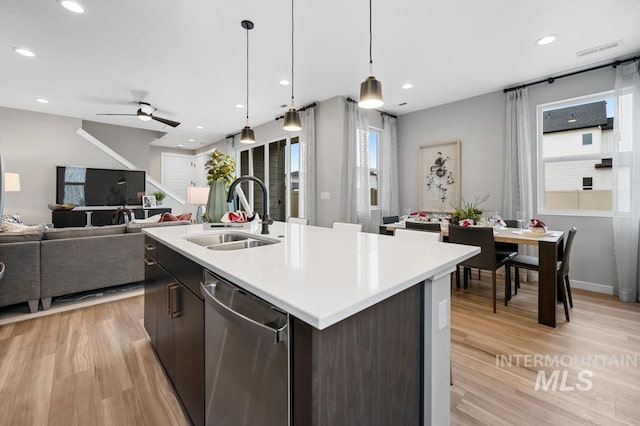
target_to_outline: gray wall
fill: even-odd
[[[503,176],[503,157],[505,133],[505,95],[500,91],[400,116],[398,122],[400,199],[401,209],[415,209],[417,205],[417,170],[416,157],[418,145],[457,139],[461,140],[461,192],[463,198],[472,200],[475,196],[490,192],[490,199],[483,205],[487,209],[501,211]],[[541,217],[551,228],[565,230],[575,225],[579,230],[576,237],[571,266],[571,278],[583,286],[603,291],[611,290],[596,285],[611,286],[615,284],[615,265],[613,253],[612,221],[610,217],[585,217],[550,215]],[[537,178],[536,129],[536,105],[614,89],[615,72],[610,68],[558,80],[553,85],[541,84],[529,88],[533,150],[532,155],[534,177],[534,205]],[[594,257],[594,248],[598,254]]]
[[[55,203],[55,165],[72,165],[101,168],[123,168],[125,167],[75,132],[81,127],[142,170],[150,166],[150,141],[163,134],[159,132],[84,121],[74,118],[0,107],[0,138],[6,170],[19,173],[21,180],[21,192],[5,193],[4,214],[19,213],[26,223],[51,223],[51,213],[46,204]],[[185,206],[175,206],[176,212],[181,213]],[[157,188],[147,188],[149,194]]]
[[[150,143],[155,140],[165,135],[166,133],[157,131],[127,127],[89,121],[83,120],[82,125],[83,129],[100,141],[135,165],[141,170],[149,170],[150,148]]]

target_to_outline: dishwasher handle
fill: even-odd
[[[218,284],[214,282],[207,283],[207,287],[201,282],[200,284],[201,290],[206,302],[219,313],[228,319],[232,320],[236,319],[240,319],[242,323],[263,334],[266,334],[273,338],[273,343],[276,344],[285,340],[285,336],[287,324],[285,324],[279,328],[274,328],[255,320],[236,311],[217,298],[216,299],[215,290]]]

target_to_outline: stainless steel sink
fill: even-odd
[[[217,234],[214,234],[194,237],[186,238],[189,241],[194,243],[205,247],[224,243],[238,241],[242,241],[246,240],[250,237],[242,234],[234,233],[221,233]]]
[[[280,242],[281,241],[272,239],[234,232],[225,232],[223,233],[219,233],[199,236],[189,237],[185,239],[187,240],[211,250],[236,250],[269,245]]]
[[[248,239],[241,241],[236,241],[208,246],[205,248],[212,250],[235,250],[256,247],[273,244],[275,243],[271,241],[260,240],[254,239]]]

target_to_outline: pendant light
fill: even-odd
[[[374,77],[372,70],[373,66],[372,55],[372,0],[369,0],[369,25],[370,29],[369,34],[369,55],[370,59],[369,64],[369,76],[365,81],[361,83],[360,94],[359,107],[366,109],[372,109],[381,107],[384,103],[382,95],[382,83]]]
[[[294,0],[291,0],[291,99],[289,111],[285,113],[284,120],[283,129],[287,131],[300,131],[302,127],[301,124],[300,113],[295,109],[294,98]]]
[[[254,23],[248,20],[242,20],[241,25],[246,31],[246,99],[247,97],[246,106],[246,120],[245,127],[241,131],[240,143],[250,144],[255,143],[255,136],[254,132],[249,125],[249,30],[252,30],[254,27]]]

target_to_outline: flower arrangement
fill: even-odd
[[[462,200],[461,205],[456,207],[452,216],[451,223],[458,224],[466,219],[466,227],[478,221],[483,211],[479,206],[489,198],[489,193],[479,197],[476,196],[473,202]]]
[[[223,181],[228,185],[233,181],[236,164],[234,158],[215,148],[210,155],[210,159],[205,164],[205,169],[207,169],[207,182],[209,186],[216,181]]]
[[[544,222],[538,219],[534,218],[530,220],[529,229],[531,232],[538,233],[545,233],[547,229],[547,227]]]

